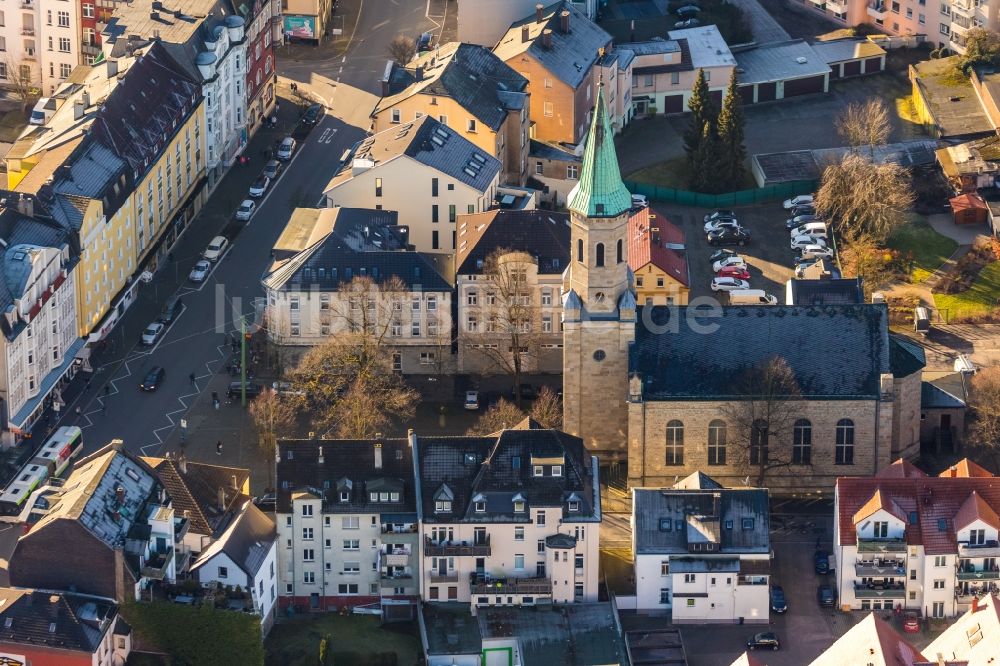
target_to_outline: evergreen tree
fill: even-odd
[[[710,122],[704,121],[702,128],[702,132],[696,149],[691,158],[691,166],[690,177],[691,187],[694,191],[707,193],[718,191],[719,183],[718,162],[718,143]]]
[[[720,186],[727,191],[739,190],[742,186],[744,177],[744,162],[746,158],[746,150],[744,144],[744,118],[742,112],[742,102],[737,90],[736,72],[734,68],[731,76],[718,119],[717,129],[718,137],[718,151]]]
[[[689,126],[684,135],[684,144],[692,169],[696,169],[693,163],[693,157],[698,150],[703,132],[703,127],[706,122],[713,126],[716,121],[716,113],[712,106],[708,85],[703,70],[699,68],[688,104],[691,115],[689,122]]]

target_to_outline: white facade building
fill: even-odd
[[[633,488],[633,550],[635,558],[636,608],[641,611],[671,610],[673,623],[767,623],[769,619],[769,578],[770,556],[768,494],[766,489],[743,488],[739,489],[724,488],[709,477],[696,472],[669,489]]]
[[[11,86],[19,77],[37,87],[43,97],[53,94],[58,86],[80,62],[80,42],[79,3],[50,0],[20,0],[16,3],[6,3],[0,13],[0,44],[3,48],[5,57],[0,65],[0,85]]]

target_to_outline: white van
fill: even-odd
[[[814,238],[827,239],[827,225],[823,222],[808,222],[790,231],[790,236],[793,238],[797,236],[810,236]]]
[[[746,289],[744,290],[734,290],[729,292],[729,303],[732,305],[776,305],[778,302],[776,297],[758,289]]]

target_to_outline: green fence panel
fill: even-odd
[[[815,191],[819,183],[815,180],[803,180],[720,194],[708,194],[657,186],[649,183],[625,181],[625,185],[630,192],[642,194],[651,199],[681,205],[708,208],[721,208],[748,205],[784,199]]]

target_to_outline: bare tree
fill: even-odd
[[[996,467],[1000,469],[1000,366],[991,366],[979,370],[972,378],[969,393],[969,405],[972,410],[972,422],[969,429],[970,438],[993,458]]]
[[[392,368],[392,340],[402,329],[403,299],[409,288],[395,276],[377,283],[369,277],[356,277],[342,288],[330,309],[331,319],[336,323],[330,340],[308,351],[288,376],[296,396],[295,405],[298,413],[308,415],[317,429],[334,433],[341,438],[368,438],[384,430],[393,420],[412,417],[418,396]]]
[[[486,411],[466,433],[471,436],[486,436],[514,426],[525,418],[524,412],[513,403],[502,398]]]
[[[823,173],[821,186],[817,193],[815,205],[818,214],[832,223],[840,239],[850,243],[863,238],[869,238],[873,243],[882,244],[892,231],[906,221],[906,214],[914,201],[909,175],[903,167],[894,163],[875,164],[865,157],[856,153],[846,154],[841,161],[827,166]]]
[[[33,103],[40,97],[41,93],[32,61],[17,58],[9,50],[4,56],[3,62],[6,73],[6,86],[25,106],[29,103]]]
[[[249,404],[249,412],[258,432],[258,445],[267,462],[268,478],[268,488],[273,487],[273,465],[277,436],[289,437],[289,430],[295,425],[296,419],[295,410],[291,402],[271,389],[260,394]]]
[[[415,40],[401,33],[392,39],[388,46],[388,52],[392,60],[399,66],[404,66],[413,59],[417,52]]]
[[[493,369],[512,376],[514,401],[519,407],[522,403],[521,380],[526,367],[537,357],[540,348],[539,325],[536,321],[537,309],[533,302],[533,293],[527,282],[528,270],[537,263],[529,253],[497,248],[485,259],[480,282],[484,302],[484,333],[480,336],[484,343],[479,351],[486,357]]]
[[[853,102],[836,118],[835,125],[838,134],[853,148],[867,146],[872,157],[874,156],[874,147],[885,144],[891,132],[891,127],[888,109],[883,100],[871,98],[864,102]]]
[[[796,405],[801,393],[793,371],[782,357],[772,357],[745,372],[737,386],[739,398],[729,403],[723,411],[735,434],[735,446],[729,448],[733,455],[732,464],[742,468],[755,478],[756,487],[766,487],[769,475],[775,470],[790,466],[794,460],[791,443],[793,426],[797,412]]]
[[[529,416],[545,428],[561,429],[562,425],[562,403],[557,393],[547,386],[543,386],[539,392],[538,396],[531,409]]]

